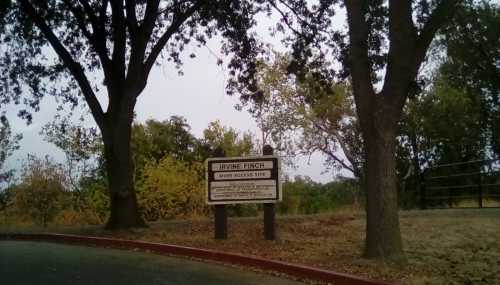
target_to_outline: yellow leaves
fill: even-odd
[[[68,204],[69,196],[67,189],[67,180],[60,166],[47,159],[39,159],[30,155],[22,173],[21,183],[12,188],[14,196],[8,210],[17,216],[25,215],[29,216],[33,221],[41,225],[46,226],[59,213],[62,208]]]
[[[206,212],[206,207],[204,199],[204,185],[199,173],[202,173],[201,168],[203,167],[201,163],[195,162],[189,164],[185,162],[175,159],[170,156],[166,156],[157,163],[153,162],[147,163],[144,169],[142,180],[138,187],[138,201],[145,219],[150,220],[165,219],[184,216],[185,217],[198,216]]]

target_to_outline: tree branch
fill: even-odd
[[[124,14],[124,10],[123,1],[111,1],[112,17],[113,39],[112,66],[113,73],[112,75],[116,81],[120,81],[125,78],[125,72],[126,68],[125,65],[126,43],[126,26]],[[108,86],[112,89],[115,89],[116,86],[110,86],[112,82],[108,82]]]
[[[426,52],[436,33],[454,12],[458,0],[442,0],[434,10],[418,36],[412,20],[412,16],[411,1],[391,0],[389,8],[389,19],[390,23],[389,34],[390,41],[389,58],[385,80],[384,81],[383,94],[390,95],[385,98],[397,110],[401,110],[405,102],[408,95],[408,87],[417,76],[420,67],[425,58]]]
[[[426,52],[436,33],[443,25],[447,21],[454,16],[459,2],[462,2],[459,0],[441,0],[428,19],[418,36],[416,44],[416,52],[415,61],[417,64],[415,71],[414,69],[415,77],[421,64],[425,58]]]
[[[144,65],[144,69],[146,76],[150,71],[156,60],[161,51],[164,47],[173,34],[175,34],[184,22],[197,11],[201,5],[203,1],[199,1],[193,5],[184,12],[175,16],[170,26],[160,38],[156,44],[152,49]]]
[[[370,76],[371,70],[368,54],[368,27],[365,19],[364,6],[368,4],[363,0],[343,0],[347,9],[350,42],[348,64],[352,80],[353,91],[360,120],[364,124],[370,123],[371,119],[371,110],[375,95],[373,89]]]
[[[386,102],[385,106],[393,106],[395,110],[401,110],[402,106],[406,100],[408,86],[414,78],[412,71],[415,65],[414,58],[414,54],[416,38],[416,29],[412,20],[412,12],[411,1],[405,0],[389,0],[389,49],[387,66],[382,93]]]
[[[318,147],[322,152],[330,157],[334,160],[338,162],[341,166],[354,174],[355,174],[355,169],[348,165],[341,159],[332,151],[329,149],[328,144],[329,146],[327,138],[324,138],[325,145],[319,145]]]
[[[155,22],[157,18],[157,13],[159,6],[159,4],[160,0],[148,0],[147,3],[145,14],[143,21],[143,22],[140,27],[142,36],[143,44],[143,46],[140,53],[144,54],[146,47],[147,42],[151,35],[154,27]]]
[[[66,66],[77,82],[81,90],[95,120],[100,127],[104,126],[104,113],[98,100],[86,76],[83,68],[80,64],[73,60],[72,56],[62,44],[50,28],[36,11],[32,5],[28,0],[21,0],[21,5],[23,10],[33,21],[45,36],[59,57]]]
[[[128,68],[126,78],[128,79],[132,75],[137,78],[137,74],[140,73],[143,60],[144,52],[146,45],[146,41],[143,33],[141,33],[142,29],[140,28],[137,20],[136,7],[136,0],[126,0],[126,11],[127,15],[126,20],[130,35],[130,43],[131,47],[130,56],[128,64]],[[140,82],[138,80],[134,80],[134,83]],[[131,86],[126,87],[131,89]]]
[[[98,22],[98,20],[88,2],[88,0],[78,0],[79,2],[83,7],[92,24],[93,29],[95,24],[96,26]],[[94,31],[95,33],[95,30]]]
[[[126,0],[126,21],[131,37],[133,41],[137,41],[136,40],[138,29],[137,19],[136,10],[136,1],[134,0]]]
[[[147,44],[151,36],[157,17],[156,13],[159,7],[159,0],[148,0],[147,3],[144,19],[142,24],[137,23],[137,16],[135,12],[135,3],[133,8],[131,3],[136,1],[134,0],[127,0],[127,14],[132,14],[132,20],[127,17],[127,21],[134,31],[135,32],[131,32],[131,49],[126,78],[133,85],[141,84],[141,82],[145,82],[146,78],[144,76],[143,63]],[[137,74],[143,74],[139,76],[144,78],[137,78]],[[129,88],[141,88],[135,86],[133,87],[129,86]]]
[[[92,45],[93,43],[93,36],[91,32],[87,29],[87,25],[85,21],[84,13],[74,5],[68,0],[63,1],[67,7],[67,9],[71,11],[75,18],[78,26],[80,30],[81,30],[83,34]]]
[[[109,0],[105,0],[103,1],[99,11],[99,15],[98,22],[97,22],[102,30],[103,35],[105,35],[105,27],[107,16],[107,9],[109,2]]]
[[[92,26],[93,31],[93,35],[95,38],[95,48],[98,53],[102,63],[106,63],[109,67],[110,63],[110,60],[108,56],[108,52],[106,46],[106,32],[105,28],[107,15],[107,7],[110,0],[104,0],[99,8],[97,16],[93,8],[89,5],[88,0],[78,0],[83,7],[85,12],[89,18]]]
[[[105,44],[105,38],[100,36],[98,30],[98,25],[97,20],[86,0],[79,0],[83,7],[84,7],[84,11],[77,9],[77,7],[68,0],[64,0],[64,2],[69,10],[70,10],[75,17],[78,26],[93,48],[99,57],[105,74],[108,74],[109,70],[110,62],[106,49]],[[90,20],[90,21],[93,30],[92,34],[87,28],[85,13]]]
[[[350,162],[351,166],[352,166],[353,174],[359,178],[361,177],[361,171],[359,167],[360,162],[356,160],[350,151],[348,145],[340,134],[337,134],[336,137],[341,149],[349,162]]]

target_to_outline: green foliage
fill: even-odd
[[[481,117],[479,98],[470,94],[465,90],[455,89],[443,78],[438,76],[435,80],[430,91],[409,102],[405,110],[401,126],[401,136],[400,146],[407,149],[408,154],[411,150],[411,140],[416,140],[421,165],[431,165],[479,159],[484,157],[486,149]]]
[[[226,205],[226,208],[228,216],[233,217],[254,217],[259,215],[259,211],[261,211],[263,207],[259,204],[249,203],[245,203],[243,204],[234,204]]]
[[[446,50],[447,58],[440,68],[440,73],[454,89],[465,90],[478,100],[481,114],[481,126],[496,155],[500,155],[500,111],[498,107],[500,103],[500,28],[500,5],[491,1],[479,1],[475,3],[468,2],[458,11],[458,15],[451,24],[444,29],[439,47]]]
[[[41,133],[46,141],[53,144],[60,149],[66,154],[69,163],[74,162],[87,161],[102,154],[103,147],[98,130],[94,128],[85,128],[83,125],[83,118],[76,122],[71,121],[71,117],[65,117],[57,116],[54,120],[43,127]]]
[[[146,162],[152,160],[157,161],[161,160],[164,156],[168,155],[176,159],[188,162],[199,161],[204,159],[204,155],[201,151],[201,146],[197,139],[190,132],[190,127],[185,118],[178,116],[171,116],[169,120],[159,121],[151,119],[142,124],[137,123],[133,125],[132,134],[132,141],[133,159],[135,163],[136,169],[140,170],[145,166]]]
[[[112,215],[108,227],[125,227],[144,226],[137,212],[131,154],[129,147],[136,100],[146,87],[150,72],[160,58],[166,58],[174,68],[181,68],[183,55],[191,43],[200,46],[206,44],[207,40],[218,34],[225,40],[220,51],[233,57],[228,66],[232,74],[237,76],[237,80],[249,82],[255,70],[252,60],[259,50],[259,44],[250,31],[257,23],[252,19],[258,11],[254,2],[210,1],[104,1],[91,0],[75,3],[59,0],[45,2],[25,0],[13,0],[0,7],[1,22],[0,45],[1,49],[0,62],[1,102],[13,101],[19,104],[23,95],[29,94],[23,101],[36,112],[40,107],[40,100],[45,96],[54,96],[61,109],[64,104],[75,108],[80,100],[84,100],[102,134],[108,168],[111,211],[127,211],[136,218],[125,220],[124,215]],[[19,115],[31,123],[32,117],[28,110],[22,110]],[[117,194],[123,199],[129,197],[131,203],[118,203]],[[101,103],[101,94],[107,95],[105,108]],[[96,84],[96,73],[101,83]],[[54,53],[47,57],[49,49]],[[127,145],[123,149],[116,145]]]
[[[205,204],[205,197],[204,184],[198,174],[203,167],[201,163],[188,163],[174,158],[170,156],[166,156],[157,162],[152,161],[147,163],[144,169],[143,176],[137,187],[138,189],[138,201],[143,217],[147,220],[151,221],[161,219],[168,219],[178,217],[187,217],[200,216],[206,214],[207,208]]]
[[[359,205],[359,187],[356,182],[349,180],[341,180],[332,182],[325,184],[316,183],[308,177],[295,176],[294,181],[286,181],[283,185],[283,201],[277,205],[277,211],[282,214],[312,214],[330,212],[340,206],[349,205]]]
[[[350,88],[347,84],[341,83],[324,86],[319,83],[311,72],[304,72],[297,76],[289,74],[288,69],[291,62],[291,56],[273,52],[271,61],[261,61],[258,65],[257,81],[263,97],[256,101],[241,101],[248,106],[249,112],[253,115],[264,134],[264,140],[272,142],[278,152],[284,153],[289,157],[293,157],[298,154],[309,155],[318,151],[327,157],[326,166],[335,170],[345,169],[351,172],[357,177],[361,177],[362,151],[362,144],[353,107],[352,96]],[[287,163],[293,164],[293,160],[286,160]]]
[[[4,114],[0,114],[0,191],[2,188],[2,184],[8,181],[12,177],[13,171],[11,170],[3,170],[4,165],[5,161],[13,152],[19,148],[18,142],[21,138],[21,135],[13,135],[8,121]]]
[[[481,111],[481,101],[480,96],[470,89],[460,88],[450,82],[448,77],[438,72],[428,91],[411,100],[404,109],[403,118],[400,124],[400,133],[398,138],[397,163],[397,169],[400,182],[400,205],[404,208],[413,208],[419,205],[421,175],[425,168],[441,164],[470,161],[490,158],[492,153],[488,137],[491,133],[486,131],[484,115]],[[451,174],[452,169],[447,169],[448,173],[441,173],[441,175]]]
[[[203,131],[203,141],[213,152],[217,149],[222,149],[226,157],[237,156],[241,156],[250,155],[255,147],[252,134],[248,132],[241,134],[235,129],[230,127],[223,126],[220,121],[210,122],[208,127]]]
[[[209,123],[208,127],[203,132],[203,143],[213,156],[215,154],[219,155],[217,152],[221,151],[225,156],[230,157],[248,156],[254,152],[257,153],[261,153],[261,150],[257,149],[253,135],[249,132],[240,133],[235,128],[223,126],[219,120]],[[228,216],[256,216],[258,213],[258,205],[254,204],[237,204],[233,205],[227,205]]]
[[[410,100],[404,110],[401,124],[397,157],[397,169],[400,180],[400,205],[405,208],[417,207],[422,172],[426,167],[441,164],[496,158],[499,153],[497,145],[499,120],[498,97],[500,90],[499,66],[500,54],[499,44],[500,34],[496,27],[500,21],[499,5],[483,1],[477,2],[465,1],[457,11],[457,15],[441,32],[436,50],[446,52],[446,56],[437,68],[429,85],[417,96]],[[440,170],[442,175],[468,171],[465,169],[444,168]],[[457,178],[450,185],[459,185],[465,182]],[[477,172],[477,169],[469,169],[468,172]]]
[[[500,24],[500,5],[494,1],[478,1],[474,3],[470,1],[465,1],[466,3],[457,11],[457,15],[450,24],[442,32],[442,37],[439,42],[441,48],[445,48],[447,55],[447,59],[443,67],[443,71],[451,82],[456,86],[467,87],[477,90],[482,90],[484,96],[490,98],[483,98],[497,103],[500,90],[500,76],[498,63],[500,60],[500,31],[498,27]]]
[[[83,177],[80,181],[80,190],[78,193],[74,193],[82,200],[80,202],[83,207],[80,207],[82,214],[86,215],[88,219],[87,222],[94,224],[103,224],[107,219],[109,215],[109,209],[110,205],[109,198],[109,193],[107,187],[107,183],[105,179],[102,175],[97,174],[94,176]]]
[[[19,216],[27,216],[32,219],[35,223],[46,227],[60,212],[64,208],[69,204],[69,194],[67,190],[67,181],[63,171],[60,166],[54,163],[47,158],[39,159],[30,155],[22,173],[21,183],[17,185],[13,188],[13,200],[8,210]]]
[[[51,224],[64,225],[102,224],[109,214],[109,197],[106,186],[102,176],[80,176],[78,188],[73,188],[66,166],[56,163],[47,157],[42,159],[29,155],[21,174],[20,182],[12,185],[0,193],[0,211],[5,220],[17,227],[22,224],[36,224],[44,227]]]
[[[62,151],[65,155],[66,160],[64,165],[64,169],[69,181],[71,190],[78,192],[82,192],[80,182],[88,177],[95,176],[97,172],[104,174],[104,160],[103,156],[104,148],[98,130],[92,127],[84,127],[82,118],[77,122],[72,122],[70,116],[66,117],[57,116],[54,120],[43,127],[40,133],[44,136],[44,140],[53,144]]]
[[[7,187],[9,188],[3,189],[0,192],[0,212],[6,209],[6,208],[8,204],[11,200],[14,193],[12,187]]]

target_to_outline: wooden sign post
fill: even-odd
[[[273,203],[264,203],[264,238],[267,240],[275,240],[275,232],[276,234],[275,225],[275,204]],[[263,155],[265,156],[269,155],[273,155],[273,148],[269,145],[265,145],[263,148]]]
[[[217,204],[219,205],[215,205],[214,214],[214,238],[217,239],[227,239],[227,212],[225,204]],[[215,157],[220,158],[221,158],[225,157],[225,153],[223,149],[218,147],[215,151]]]

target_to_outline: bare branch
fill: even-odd
[[[354,174],[355,174],[355,172],[354,168],[353,168],[344,162],[344,160],[340,159],[334,152],[330,150],[329,145],[327,138],[324,138],[324,145],[320,145],[319,148],[323,153],[327,155],[334,160],[338,162],[341,166]]]

